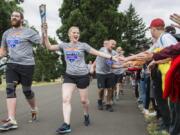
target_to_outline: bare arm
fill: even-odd
[[[157,61],[158,60],[164,59],[170,57],[174,57],[180,54],[180,42],[175,45],[172,45],[168,47],[165,48],[159,52],[153,54],[153,59]]]
[[[174,24],[172,25],[180,29],[180,15],[175,13],[171,15],[170,18],[170,19],[176,23],[177,24]]]
[[[43,39],[45,46],[48,50],[55,51],[59,50],[59,46],[57,45],[51,45],[50,41],[49,43],[48,32],[48,28],[46,22],[44,25],[43,23],[42,30],[44,34],[43,33],[44,37],[43,36],[44,41]]]
[[[45,47],[49,50],[54,51],[58,51],[59,50],[59,46],[57,45],[51,45],[51,43],[50,43],[48,38],[47,35],[44,39]]]
[[[1,47],[0,50],[0,58],[1,58],[7,55],[7,48],[3,47]]]
[[[95,49],[91,49],[89,53],[93,55],[98,56],[109,59],[113,58],[112,59],[112,60],[117,61],[118,61],[117,56],[111,56],[110,54],[106,54],[106,53],[98,51]]]
[[[146,57],[142,57],[143,54],[143,56],[147,53],[146,52],[142,52],[131,56],[125,57],[120,57],[120,61],[121,60],[125,62],[139,60],[145,60],[145,58]]]
[[[153,66],[157,64],[161,64],[169,62],[171,59],[172,58],[168,58],[166,59],[161,60],[157,61],[154,61],[154,60],[149,63],[148,67],[147,67],[149,71],[150,71],[150,70]]]
[[[113,64],[112,67],[113,69],[124,68],[124,66],[123,65],[119,65]]]
[[[163,64],[168,62],[172,59],[170,58],[166,58],[168,59],[158,60],[160,61],[155,61],[156,64]]]

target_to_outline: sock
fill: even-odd
[[[12,123],[17,124],[17,123],[14,117],[10,116],[9,118]]]

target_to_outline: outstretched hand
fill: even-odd
[[[174,22],[177,24],[173,24],[171,25],[180,29],[180,15],[175,13],[171,15],[170,14],[170,19]]]
[[[112,60],[118,62],[119,60],[119,56],[117,55],[113,56],[112,55]]]
[[[154,60],[150,62],[147,68],[149,71],[156,65],[156,62]]]
[[[145,52],[143,53],[138,55],[137,58],[139,60],[143,60],[148,61],[152,60],[153,56],[153,53],[149,52]]]
[[[123,63],[127,61],[127,58],[123,56],[118,56],[118,61]]]

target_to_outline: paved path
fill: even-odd
[[[90,105],[90,115],[92,123],[90,127],[84,127],[83,122],[82,124],[83,119],[83,115],[78,93],[78,91],[75,92],[73,98],[71,123],[72,131],[71,135],[147,135],[146,129],[146,125],[144,119],[142,115],[139,111],[136,103],[135,98],[130,88],[126,88],[125,95],[121,97],[120,101],[118,101],[114,107],[115,112],[100,111],[96,109],[97,91],[96,82],[94,81],[91,85],[89,89]],[[33,87],[36,94],[39,107],[40,114],[39,121],[35,123],[28,123],[29,115],[30,117],[29,109],[22,93],[21,90],[17,90],[18,99],[17,114],[17,118],[19,126],[19,129],[13,131],[0,133],[6,135],[56,135],[55,131],[59,125],[63,122],[62,112],[61,97],[61,89],[60,85],[48,85],[50,86]],[[0,118],[6,118],[5,96],[5,92],[0,91]]]

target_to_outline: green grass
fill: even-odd
[[[45,86],[50,85],[63,83],[62,82],[60,79],[55,80],[54,82],[50,81],[52,82],[36,82],[34,80],[32,86],[34,87]],[[6,86],[6,84],[4,80],[2,84],[0,84],[0,91],[1,91],[5,90]],[[18,88],[22,86],[18,85]]]
[[[148,134],[151,135],[168,135],[170,134],[165,131],[160,131],[162,132],[158,131],[157,132],[157,127],[158,129],[156,122],[156,118],[154,117],[146,117],[145,119],[147,123],[149,123],[147,127]]]

